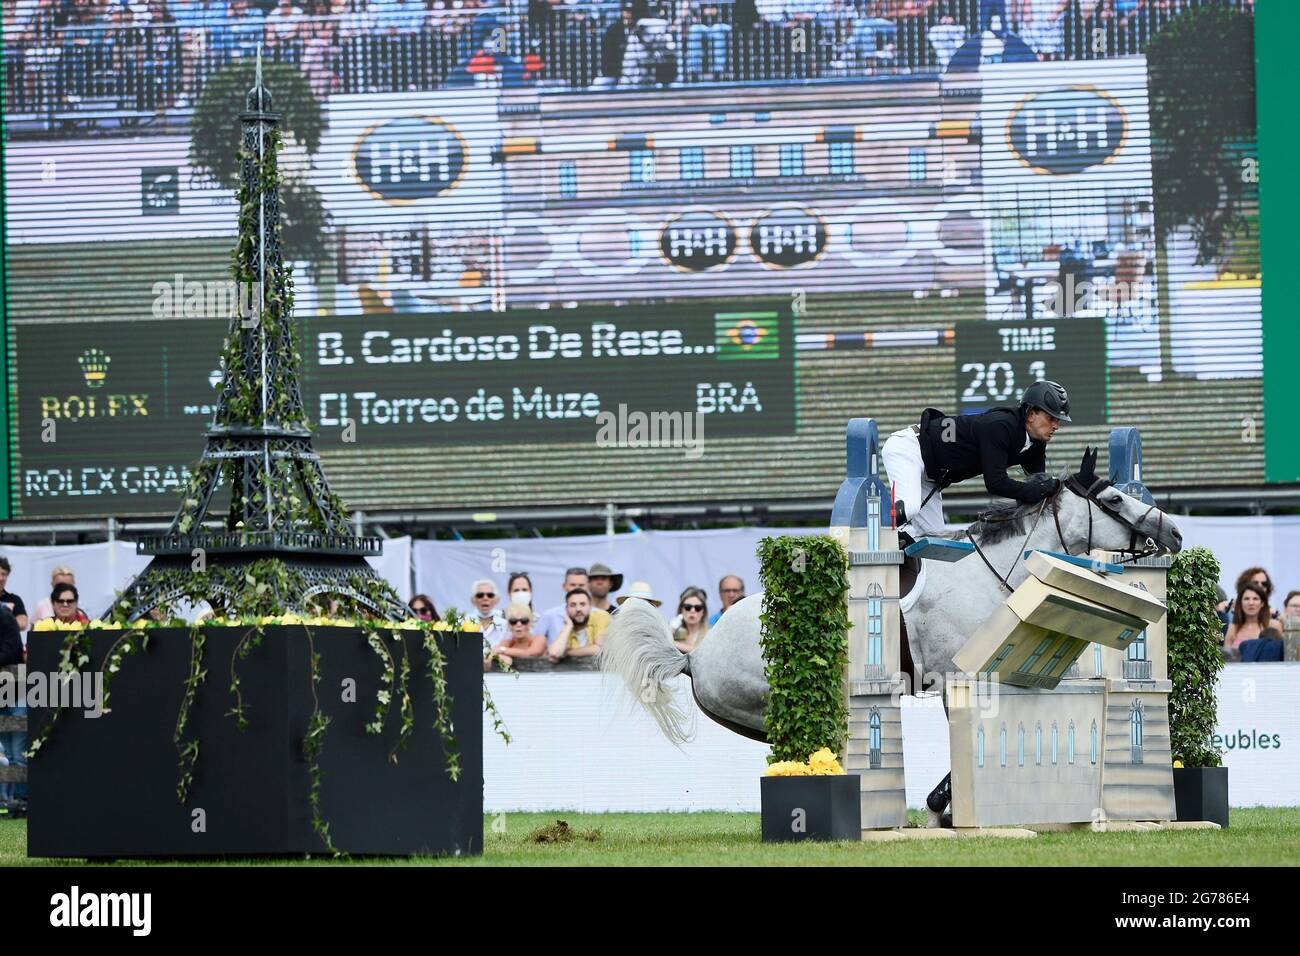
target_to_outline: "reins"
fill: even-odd
[[[1140,552],[1137,548],[1137,528],[1157,505],[1153,504],[1133,523],[1094,497],[1101,490],[1111,486],[1111,481],[1098,477],[1086,489],[1073,475],[1063,481],[1060,489],[1054,494],[1044,498],[1029,530],[1011,565],[1005,575],[999,574],[968,527],[962,534],[970,540],[976,552],[998,580],[1002,589],[1008,592],[1014,591],[1009,584],[1009,579],[1034,533],[1046,507],[1051,501],[1053,518],[1063,554],[1070,555],[1070,550],[1065,540],[1059,517],[1058,498],[1067,488],[1084,499],[1088,507],[1088,533],[1087,546],[1083,554],[1091,553],[1093,532],[1092,508],[1094,504],[1101,510],[1130,529],[1130,547],[1119,551],[1130,556],[1119,560],[1120,564],[1129,563],[1160,552],[1156,539],[1147,536],[1147,547]],[[996,523],[1019,519],[1023,514],[998,517],[985,512],[979,516],[979,523]],[[1157,539],[1163,529],[1163,511],[1157,522]]]

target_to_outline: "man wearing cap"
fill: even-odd
[[[903,545],[927,534],[941,534],[944,529],[941,492],[947,486],[981,474],[988,492],[1025,503],[1035,503],[1059,490],[1060,480],[1045,473],[1045,448],[1062,422],[1070,422],[1068,396],[1063,386],[1051,381],[1038,381],[1026,388],[1019,406],[1000,406],[976,415],[947,416],[933,407],[923,410],[920,423],[891,434],[881,452],[893,490],[896,516]],[[1008,468],[1019,464],[1029,480],[1021,481],[1009,477]]]
[[[591,597],[592,607],[609,612],[611,608],[610,593],[619,591],[622,587],[624,575],[613,572],[607,565],[598,562],[591,565],[588,570],[588,587]]]
[[[566,621],[555,640],[549,645],[548,658],[553,662],[557,662],[567,656],[572,657],[592,656],[600,653],[600,646],[605,630],[609,627],[610,615],[607,611],[591,608],[591,594],[584,588],[573,588],[566,596]]]

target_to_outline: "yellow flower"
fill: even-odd
[[[796,761],[780,761],[769,765],[764,775],[771,776],[807,776],[813,774],[807,764]]]
[[[1181,760],[1176,760],[1172,763],[1174,768],[1183,768],[1183,764]]]
[[[45,618],[35,623],[32,630],[41,631],[52,631],[56,629],[56,622],[54,618]]]
[[[845,773],[835,754],[827,748],[823,747],[811,755],[808,762],[811,773],[815,775],[841,775]]]

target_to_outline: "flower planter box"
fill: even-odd
[[[857,774],[834,775],[777,777],[768,775],[761,778],[761,829],[763,842],[861,840],[860,779]]]
[[[1209,768],[1173,768],[1174,789],[1177,821],[1211,821],[1223,828],[1229,827],[1228,780],[1228,767],[1222,766]]]
[[[313,708],[308,628],[301,626],[266,626],[261,644],[236,663],[248,725],[242,732],[232,716],[231,663],[236,646],[248,627],[205,627],[204,680],[195,695],[184,737],[201,742],[188,801],[178,802],[178,749],[173,740],[193,645],[188,629],[151,629],[148,648],[125,656],[110,685],[109,712],[90,719],[81,710],[64,712],[29,766],[28,854],[35,857],[192,857],[303,854],[328,852],[312,821],[310,771],[302,746]],[[448,778],[443,747],[436,728],[433,691],[421,631],[383,632],[401,670],[399,634],[409,656],[414,729],[395,763],[388,760],[402,725],[396,694],[381,734],[367,734],[385,666],[358,628],[312,627],[309,634],[319,658],[318,706],[329,721],[319,752],[321,814],[336,848],[356,855],[481,854],[483,809],[481,634],[439,634],[461,770],[457,783]],[[28,671],[55,673],[65,632],[32,632],[29,649]],[[92,631],[91,661],[97,667],[120,631]],[[32,739],[51,717],[48,707],[29,708]]]

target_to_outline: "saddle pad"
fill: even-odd
[[[974,545],[969,542],[942,538],[924,537],[917,540],[904,550],[907,555],[925,559],[940,560],[950,562],[955,562],[974,552]]]

